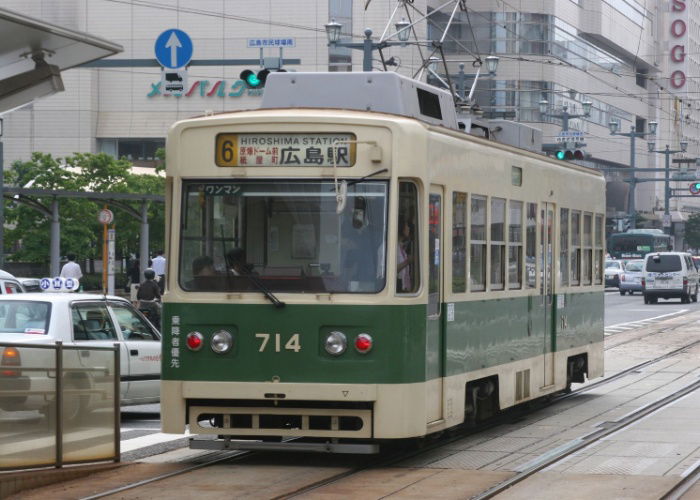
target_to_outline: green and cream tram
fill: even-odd
[[[554,392],[603,373],[603,330],[604,178],[594,171],[465,134],[455,127],[447,110],[448,94],[390,73],[374,83],[399,86],[404,101],[416,92],[415,104],[392,111],[320,107],[280,106],[272,97],[287,95],[285,85],[305,83],[311,89],[315,74],[274,74],[266,90],[273,104],[264,109],[214,115],[180,121],[170,129],[167,146],[167,178],[169,263],[163,320],[162,419],[164,432],[218,435],[224,448],[227,439],[284,440],[276,446],[315,446],[328,451],[373,452],[379,442],[427,435]]]

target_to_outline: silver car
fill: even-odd
[[[628,261],[623,272],[619,276],[619,294],[624,296],[628,292],[631,296],[635,292],[642,292],[642,283],[644,260],[640,259],[638,260],[634,260]]]

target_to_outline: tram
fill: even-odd
[[[595,171],[461,132],[450,94],[392,73],[352,74],[279,73],[270,75],[261,109],[210,115],[176,122],[169,132],[167,143],[167,233],[169,264],[163,314],[162,431],[218,437],[191,443],[195,447],[269,447],[372,454],[382,442],[426,436],[568,388],[571,383],[603,375],[603,281],[605,182]]]

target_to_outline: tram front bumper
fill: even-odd
[[[396,439],[424,435],[426,431],[425,402],[425,388],[423,384],[338,384],[227,382],[196,382],[163,380],[161,386],[161,398],[163,409],[163,433],[182,433],[187,423],[191,434],[207,434],[249,436],[296,436],[334,438],[377,438]],[[198,424],[211,420],[215,427]]]

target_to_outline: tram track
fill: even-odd
[[[555,465],[572,455],[590,446],[606,437],[618,432],[662,409],[700,388],[700,379],[669,395],[659,399],[632,412],[613,422],[603,422],[600,429],[589,434],[573,440],[567,445],[561,446],[540,456],[526,464],[524,468],[508,479],[477,495],[471,497],[472,500],[487,500],[512,488],[539,472]],[[700,475],[700,470],[696,469],[688,481],[684,479],[679,483],[687,483],[694,479],[693,483],[685,485],[683,491],[678,490],[681,495],[695,483]],[[679,498],[679,496],[669,498]]]
[[[462,428],[445,432],[450,436],[432,438],[432,442],[414,450],[388,452],[388,456],[380,456],[375,460],[369,460],[359,467],[355,467],[285,494],[275,497],[279,499],[296,498],[317,489],[337,482],[351,476],[373,468],[386,467],[410,459],[468,437],[513,421],[522,416],[571,398],[640,371],[659,362],[676,356],[700,344],[700,340],[687,344],[654,358],[632,366],[603,379],[593,382],[564,394],[560,394],[550,398],[530,402],[529,407],[519,406],[505,411],[493,418],[474,427]],[[230,461],[239,461],[261,453],[257,451],[230,450],[217,453],[216,457],[197,464],[108,490],[82,499],[87,500],[99,499],[177,476],[186,474],[210,466]],[[695,480],[687,487],[690,488],[700,477],[700,468],[688,475]],[[596,439],[602,439],[607,433],[601,435]],[[586,439],[587,435],[574,441]],[[591,436],[603,431],[595,431]],[[578,451],[573,449],[569,455]],[[681,497],[668,496],[669,499]],[[638,412],[649,407],[642,407]],[[593,442],[585,442],[585,446]],[[700,380],[694,384],[700,384]]]

